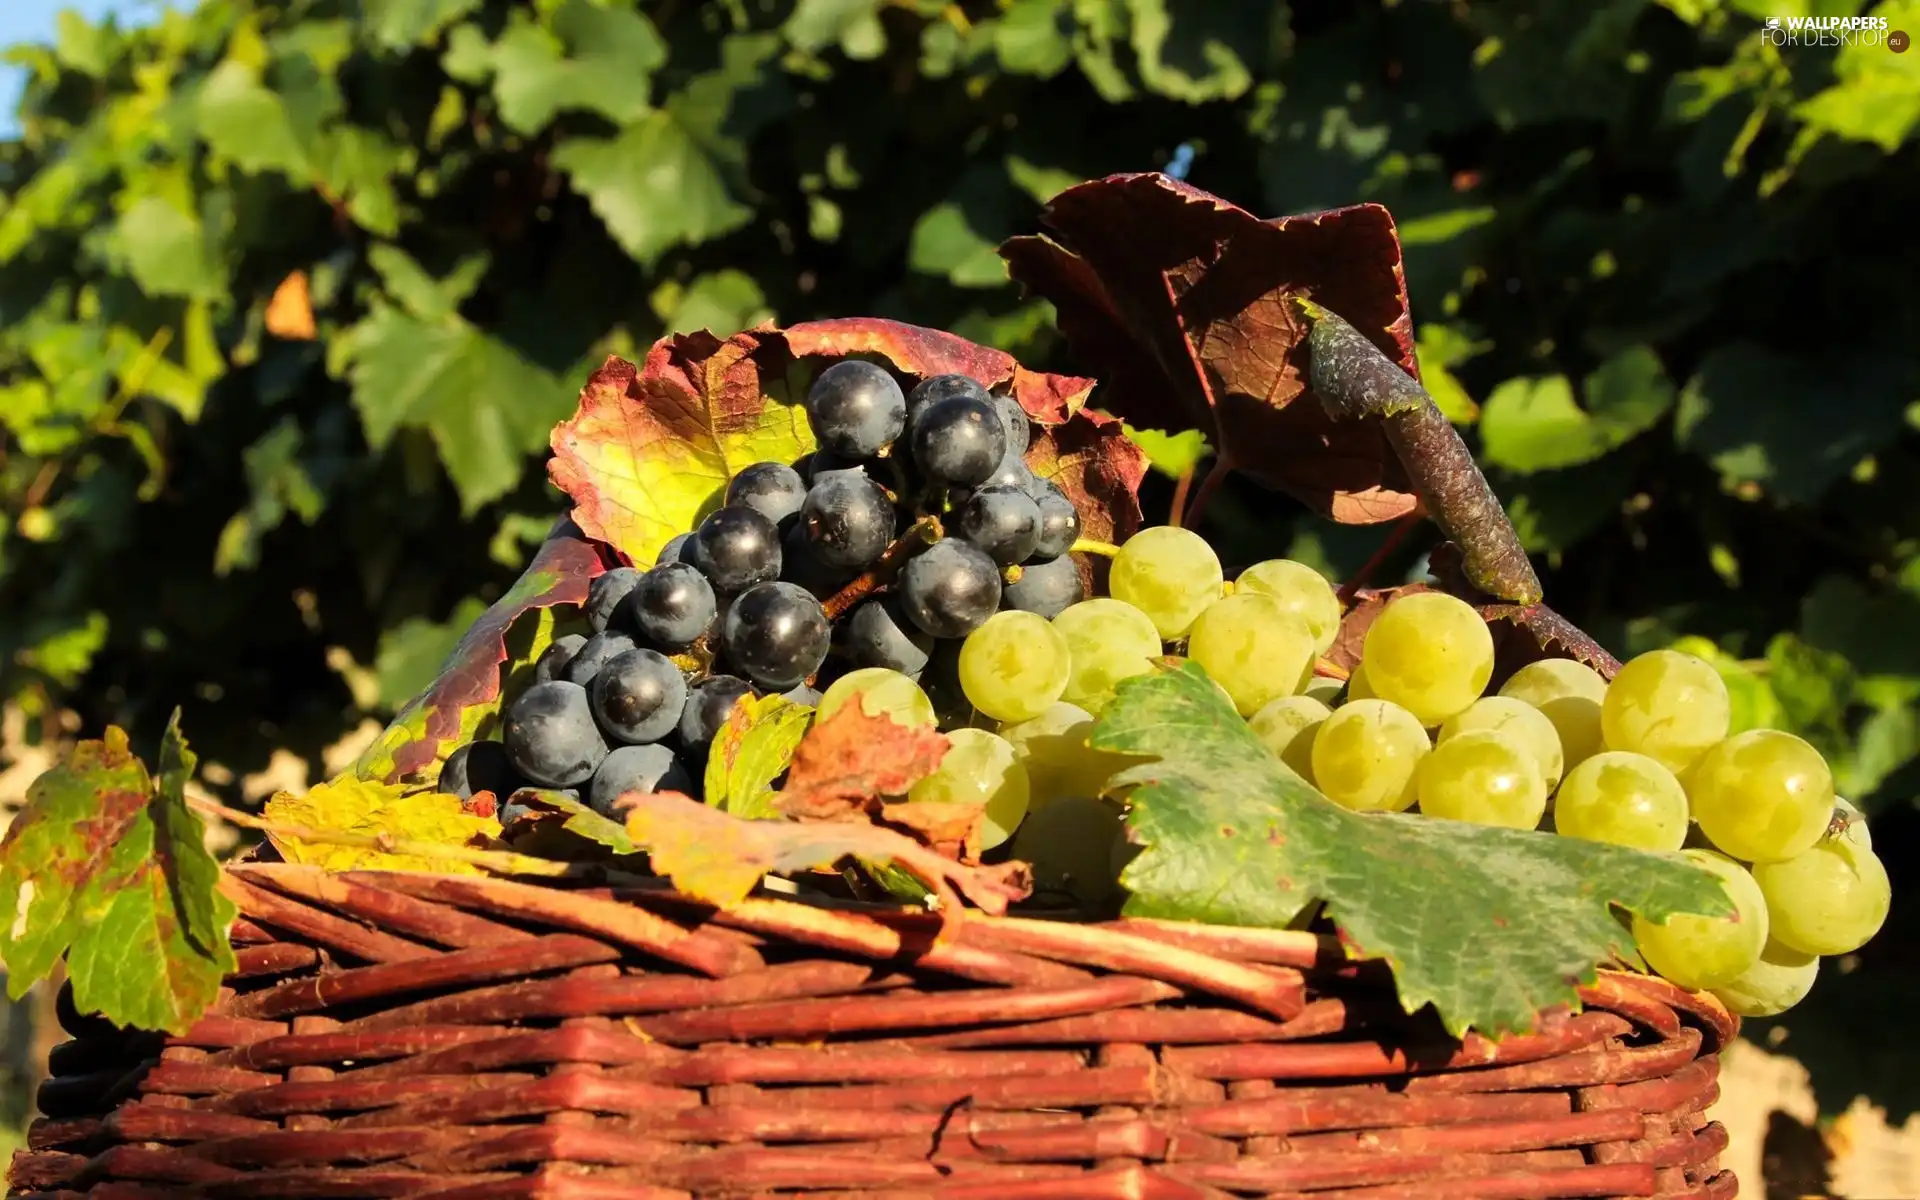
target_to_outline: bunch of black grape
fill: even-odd
[[[934,676],[952,673],[959,642],[1000,609],[1020,609],[1050,619],[1086,594],[1070,550],[1080,534],[1080,517],[1064,492],[1026,467],[1030,420],[1015,400],[960,374],[928,377],[907,394],[892,374],[870,362],[848,359],[820,373],[804,405],[819,448],[793,464],[762,461],[742,469],[727,485],[723,503],[694,530],[671,539],[653,566],[611,569],[594,581],[584,612],[592,633],[558,638],[534,667],[535,681],[507,708],[500,742],[462,746],[446,763],[439,786],[464,798],[484,789],[503,799],[528,786],[565,792],[610,816],[617,798],[631,791],[675,790],[695,795],[708,747],[740,697],[773,692],[816,706],[828,678],[872,667],[903,674],[965,707],[955,680],[942,687]],[[525,809],[506,803],[503,821]]]

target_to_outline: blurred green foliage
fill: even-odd
[[[548,431],[602,355],[636,352],[666,330],[869,313],[943,326],[1046,366],[1071,367],[1044,304],[1022,300],[993,252],[1063,186],[1111,172],[1153,169],[1190,142],[1196,184],[1269,216],[1377,199],[1398,217],[1428,386],[1477,446],[1560,607],[1622,655],[1688,635],[1709,640],[1750,722],[1798,729],[1834,758],[1845,794],[1882,813],[1913,795],[1920,692],[1920,245],[1920,52],[1775,46],[1759,34],[1766,17],[1871,13],[1920,33],[1920,0],[1294,0],[1008,0],[946,4],[933,0],[208,0],[137,31],[64,18],[56,45],[11,51],[31,73],[18,140],[0,145],[0,696],[155,736],[175,703],[204,754],[244,771],[282,744],[308,754],[414,691],[453,635],[510,579],[559,506],[540,469]],[[1279,498],[1234,485],[1212,511],[1229,553],[1292,552],[1342,571],[1364,560],[1384,530],[1327,527]],[[1191,461],[1190,438],[1154,446]]]

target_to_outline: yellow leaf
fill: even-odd
[[[304,271],[295,271],[284,279],[270,298],[264,314],[265,328],[274,336],[287,340],[313,340],[318,333],[312,307],[308,276]]]
[[[316,786],[302,796],[279,792],[264,806],[267,821],[317,834],[343,834],[465,847],[480,837],[499,837],[502,828],[496,820],[467,814],[456,795],[426,793],[404,794],[400,787],[348,777]],[[360,869],[433,871],[445,874],[483,874],[480,867],[446,857],[417,853],[396,853],[368,846],[334,844],[324,840],[270,832],[270,840],[286,861],[336,871]]]

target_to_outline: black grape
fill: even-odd
[[[738,699],[752,694],[751,684],[735,675],[709,675],[690,689],[676,726],[682,750],[693,756],[704,756],[712,741],[728,718]]]
[[[534,785],[556,788],[574,788],[589,780],[608,753],[608,746],[595,722],[586,688],[572,682],[556,681],[532,685],[509,707],[505,715],[502,740],[512,767]]]
[[[946,374],[926,378],[909,393],[907,404],[908,424],[909,430],[922,412],[938,401],[957,396],[965,397],[991,404],[992,400],[984,387],[969,377],[957,374]]]
[[[655,742],[667,736],[676,727],[687,693],[685,678],[673,662],[652,649],[632,649],[607,662],[596,676],[590,689],[593,714],[610,741],[632,744]]]
[[[762,462],[745,467],[729,481],[724,498],[726,505],[744,505],[758,511],[779,526],[799,511],[806,494],[806,485],[799,472],[784,463]]]
[[[842,622],[840,630],[847,659],[856,667],[882,667],[895,670],[917,679],[927,663],[934,640],[905,617],[895,599],[888,597],[861,602]]]
[[[725,617],[723,639],[728,660],[743,675],[758,686],[772,690],[791,688],[817,671],[827,655],[830,639],[829,623],[819,600],[802,588],[786,581],[756,584],[734,599]]]
[[[1034,558],[1042,560],[1054,559],[1066,554],[1080,537],[1081,523],[1078,512],[1062,491],[1050,481],[1044,481],[1037,499],[1040,517],[1039,534],[1033,554]]]
[[[615,820],[623,820],[625,815],[615,802],[630,792],[648,793],[667,791],[695,794],[698,789],[693,777],[667,746],[658,744],[624,746],[610,752],[594,775],[587,802],[595,811]]]
[[[692,644],[713,625],[717,614],[716,596],[706,577],[686,563],[668,563],[651,569],[640,578],[627,600],[627,624],[656,647],[674,651],[683,650]]]
[[[1010,395],[994,394],[991,399],[1001,420],[1007,439],[1007,454],[1017,456],[1024,454],[1030,443],[1030,428],[1028,415],[1016,399]]]
[[[570,661],[587,642],[587,636],[578,634],[568,634],[555,639],[536,660],[533,672],[534,682],[548,682],[557,678],[562,678]]]
[[[720,593],[733,593],[778,577],[781,565],[780,539],[777,527],[760,512],[744,505],[729,505],[718,509],[702,522],[691,543],[691,561]]]
[[[966,396],[952,396],[934,402],[918,414],[911,434],[913,460],[927,479],[945,486],[974,487],[993,473],[1007,454],[1006,436],[995,407],[988,401]]]
[[[1027,494],[1031,498],[1037,498],[1042,486],[1041,482],[1017,455],[1010,452],[987,478],[979,484],[978,488],[999,487],[1009,487]]]
[[[1019,563],[1032,555],[1038,542],[1040,522],[1040,508],[1025,492],[1009,487],[982,487],[974,492],[959,512],[956,531],[960,537],[983,551],[997,563],[1004,566]]]
[[[1084,584],[1078,565],[1071,556],[1064,555],[1047,561],[1030,562],[1023,566],[1019,580],[1004,586],[1001,603],[1002,608],[1028,611],[1051,620],[1066,608],[1086,598]]]
[[[596,634],[589,638],[568,661],[561,675],[566,681],[587,687],[608,661],[636,647],[632,638],[622,633],[608,632]]]
[[[904,613],[922,630],[935,638],[961,638],[986,621],[998,607],[1001,596],[1001,580],[998,567],[987,554],[971,544],[955,538],[943,538],[907,563],[898,576],[898,593]]]
[[[589,625],[595,633],[603,633],[614,620],[619,607],[640,580],[641,572],[633,567],[618,567],[605,572],[591,581],[588,597],[584,609]]]
[[[874,455],[901,435],[906,419],[906,400],[897,381],[884,369],[861,360],[847,359],[830,366],[815,379],[804,405],[815,435],[821,446],[829,452],[855,458]]]
[[[858,570],[876,562],[892,539],[896,516],[885,491],[869,478],[859,474],[835,472],[820,478],[807,493],[800,520],[812,552],[827,566]]]
[[[674,562],[691,562],[691,543],[693,534],[689,532],[675,535],[664,546],[656,558],[656,566]]]
[[[481,791],[491,793],[499,804],[525,784],[509,762],[504,744],[494,741],[477,741],[461,746],[450,755],[442,767],[437,786],[438,792],[454,795],[465,801]]]
[[[796,523],[787,533],[783,541],[782,580],[798,585],[823,601],[837,592],[857,575],[857,571],[830,565],[822,560],[807,535],[803,525]]]

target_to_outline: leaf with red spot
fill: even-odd
[[[1000,248],[1014,278],[1055,305],[1061,329],[1075,353],[1103,379],[1099,403],[1139,428],[1204,431],[1227,465],[1283,489],[1338,521],[1369,524],[1404,516],[1417,504],[1404,473],[1376,422],[1335,423],[1309,389],[1305,342],[1309,330],[1289,299],[1309,296],[1359,328],[1410,375],[1418,377],[1399,244],[1388,210],[1374,203],[1268,221],[1161,174],[1131,174],[1084,183],[1056,195],[1041,217],[1052,237],[1015,237]]]
[[[813,725],[794,751],[785,784],[774,800],[781,814],[800,820],[834,820],[872,812],[883,797],[904,795],[911,786],[936,770],[950,747],[948,737],[928,727],[904,725],[885,715],[869,715],[860,702],[849,702]]]
[[[204,845],[205,829],[183,794],[196,760],[179,734],[177,713],[163,739],[157,780],[131,751],[125,731],[110,726],[103,739],[81,742],[29,787],[25,803],[0,843],[0,960],[5,962],[9,995],[17,1000],[64,956],[76,1006],[82,1013],[97,1013],[122,1026],[183,1033],[215,1002],[223,977],[237,966],[227,938],[237,907],[219,891],[219,863]]]
[[[558,521],[519,580],[469,627],[428,688],[407,704],[357,762],[350,773],[359,779],[383,782],[426,781],[452,750],[482,734],[512,693],[522,686],[533,662],[553,637],[560,621],[554,609],[584,604],[591,581],[606,569],[600,550],[570,519]]]
[[[1439,587],[1473,604],[1492,628],[1496,652],[1495,670],[1490,687],[1495,688],[1526,664],[1548,658],[1568,658],[1586,664],[1610,681],[1622,664],[1604,647],[1562,615],[1543,604],[1519,605],[1497,600],[1476,589],[1465,581],[1460,550],[1448,541],[1437,546],[1429,557],[1429,570]]]

